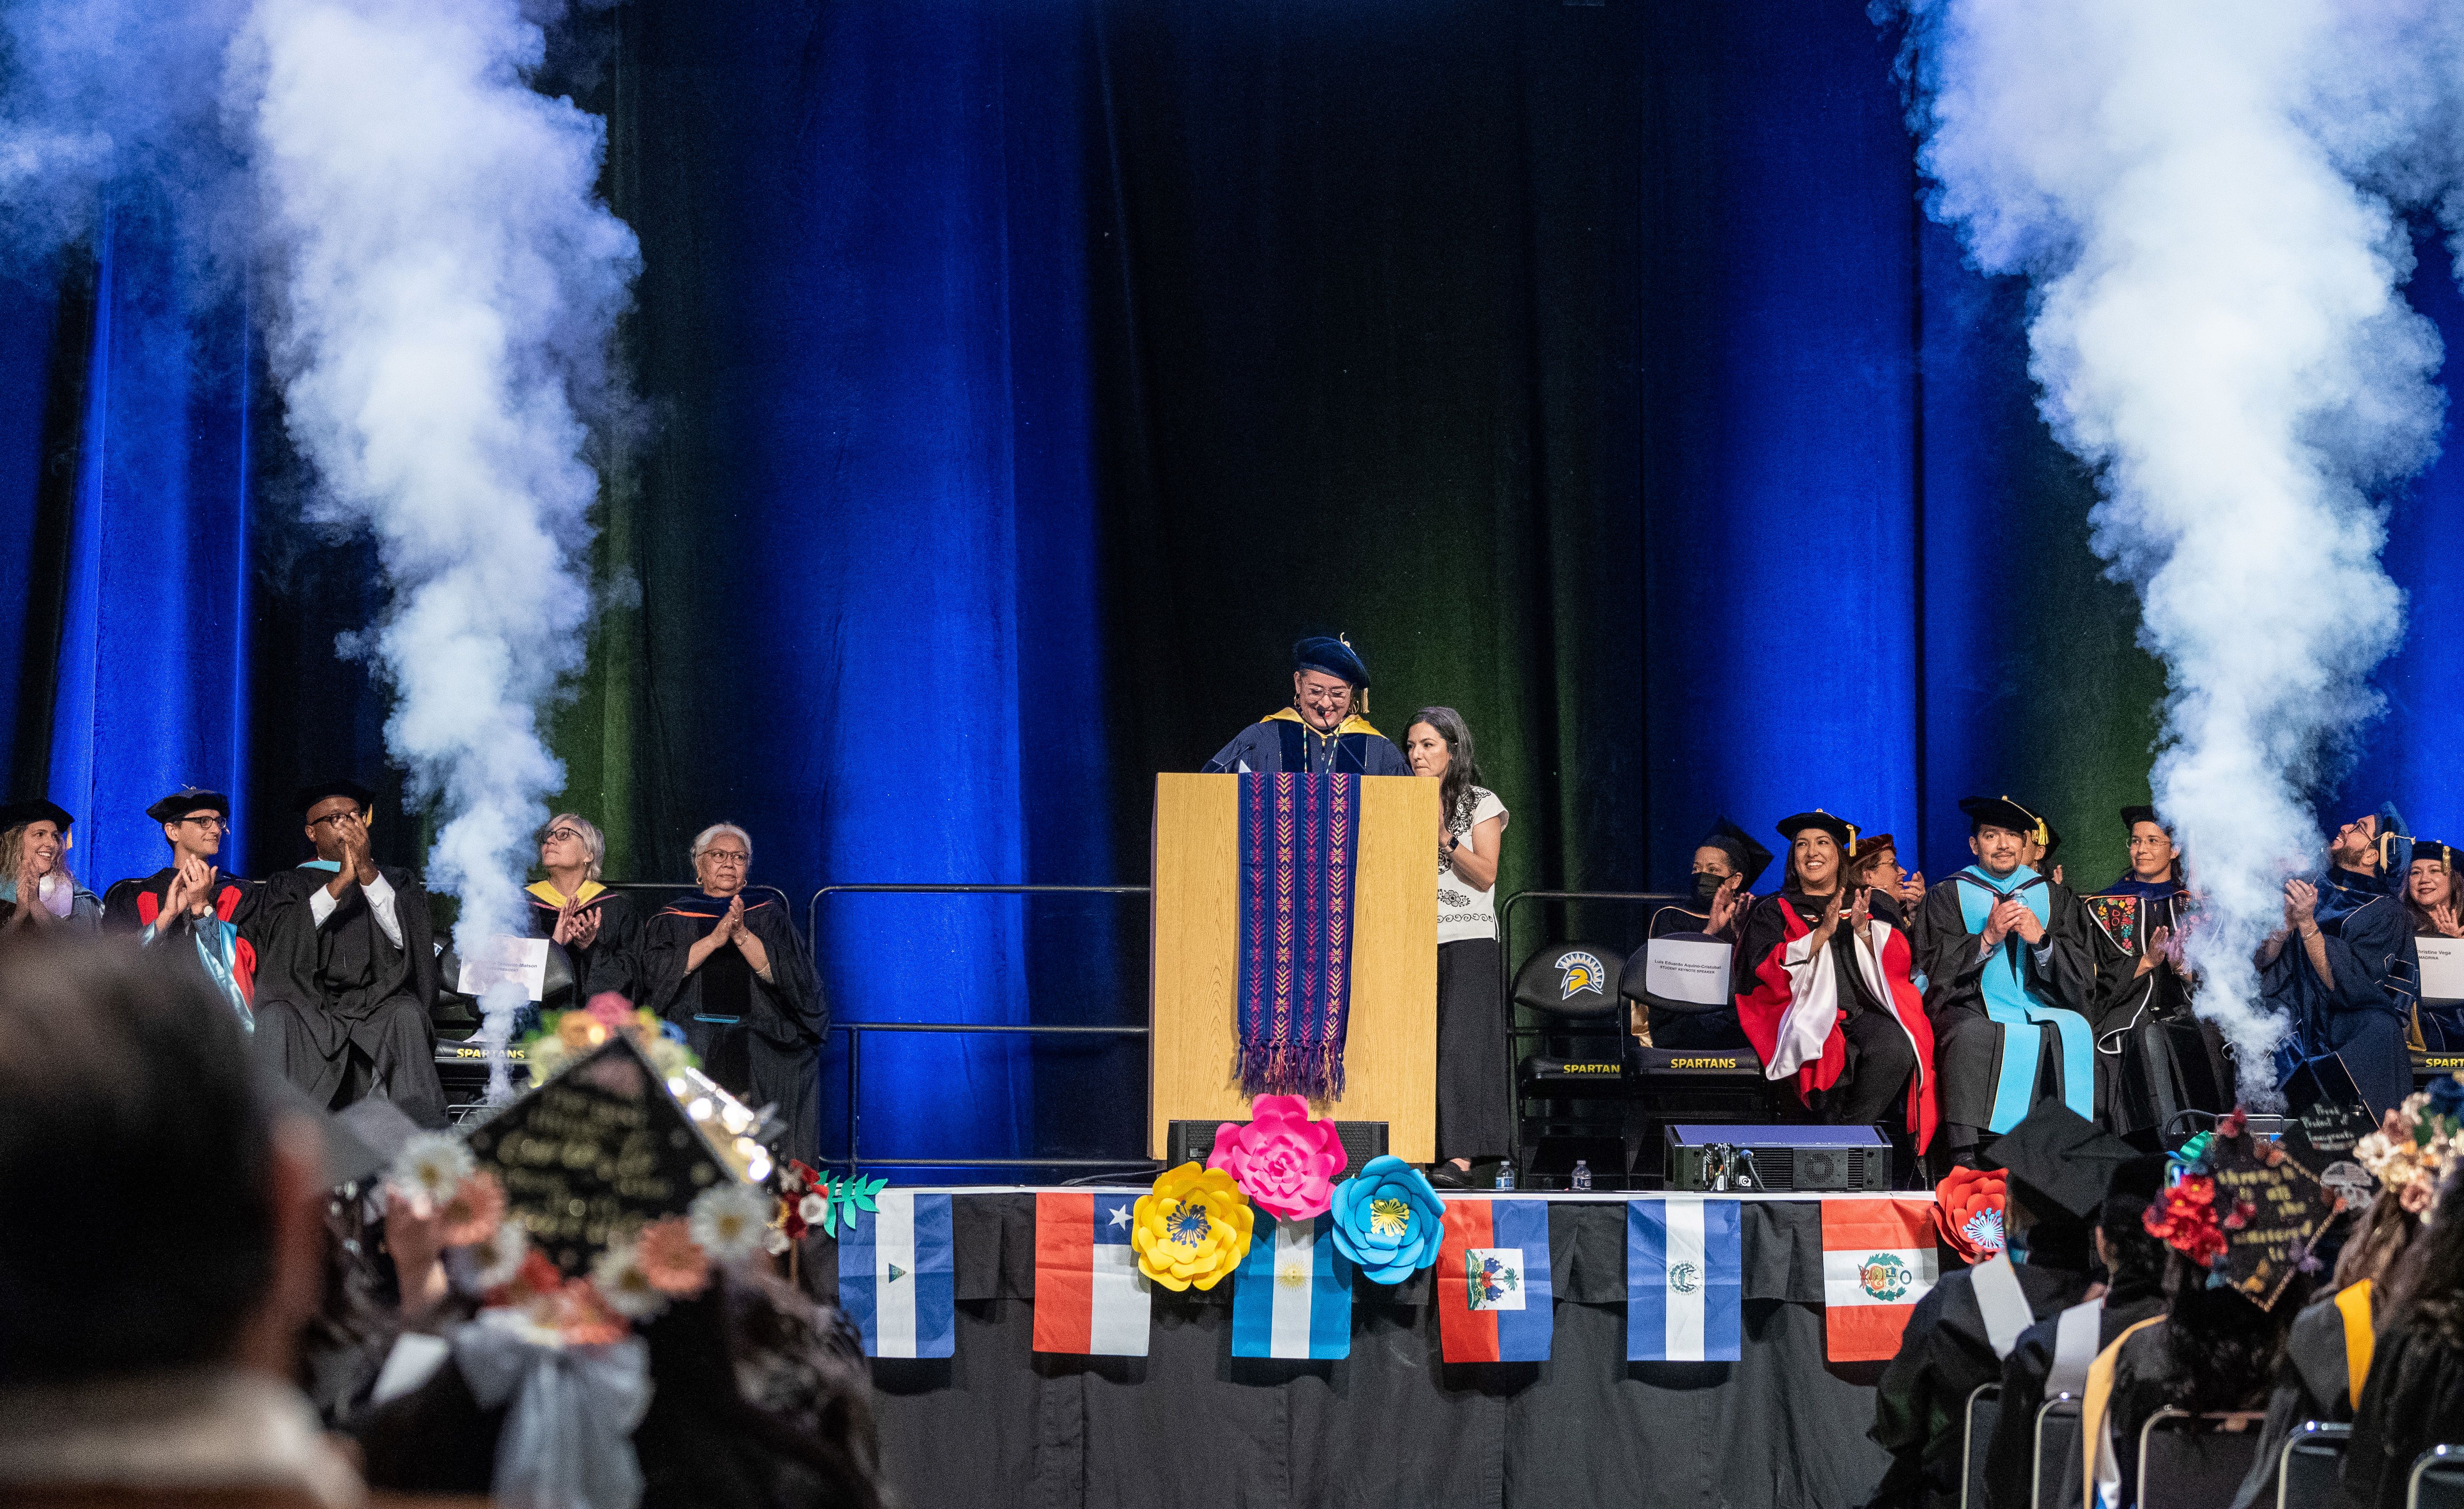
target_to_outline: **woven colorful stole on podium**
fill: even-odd
[[[1339,1096],[1343,1088],[1343,1054],[1348,1014],[1360,787],[1357,775],[1283,774],[1241,775],[1238,859],[1240,935],[1235,988],[1241,1089],[1244,1095],[1295,1094],[1316,1098]]]

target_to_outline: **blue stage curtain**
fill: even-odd
[[[96,304],[51,730],[48,793],[78,819],[73,867],[98,892],[116,878],[153,873],[165,862],[163,832],[143,809],[184,783],[223,790],[245,803],[248,600],[252,564],[248,548],[248,319],[240,300],[191,294],[202,283],[156,219],[128,211],[109,215],[98,239]],[[243,873],[235,828],[222,864]]]

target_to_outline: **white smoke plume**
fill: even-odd
[[[2404,600],[2378,563],[2389,496],[2433,454],[2442,415],[2437,334],[2400,296],[2414,263],[2401,213],[2454,187],[2455,22],[2438,0],[1912,0],[1906,63],[1933,215],[1957,228],[1981,270],[2034,278],[2030,344],[2044,414],[2059,441],[2097,469],[2103,498],[2092,514],[2094,548],[2143,601],[2142,641],[2167,667],[2168,694],[2153,783],[2156,805],[2176,825],[2208,908],[2187,949],[2203,981],[2196,1004],[2235,1044],[2247,1101],[2273,1103],[2272,1050],[2284,1025],[2259,1004],[2253,951],[2281,922],[2284,876],[2321,867],[2324,841],[2309,809],[2381,705],[2366,677],[2401,638]]]
[[[519,932],[524,853],[563,773],[540,740],[539,710],[582,662],[589,600],[581,562],[596,490],[581,407],[597,400],[606,344],[638,260],[634,237],[594,195],[605,138],[601,121],[528,87],[545,40],[516,0],[258,0],[235,53],[231,100],[252,123],[250,154],[278,281],[269,347],[295,442],[319,472],[328,516],[363,523],[375,535],[394,595],[375,649],[397,695],[386,743],[442,821],[429,862],[429,881],[461,899],[456,943],[469,959],[497,934]],[[488,997],[494,1036],[520,994],[502,986]]]
[[[105,200],[144,206],[193,250],[191,277],[253,265],[292,438],[319,476],[312,515],[371,532],[392,590],[373,655],[396,695],[386,743],[440,823],[428,878],[461,900],[455,941],[466,958],[520,926],[527,847],[563,773],[541,741],[539,712],[581,663],[590,604],[583,567],[597,480],[583,453],[591,427],[617,407],[605,363],[639,258],[633,235],[595,196],[605,140],[601,121],[531,86],[563,0],[0,0],[7,77],[0,111],[0,259],[24,268],[95,228]],[[491,1035],[500,1044],[519,990],[490,992]]]

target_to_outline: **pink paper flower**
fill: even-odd
[[[1342,1172],[1349,1162],[1332,1121],[1310,1121],[1307,1101],[1299,1096],[1263,1096],[1252,1102],[1252,1121],[1246,1127],[1228,1122],[1220,1125],[1207,1167],[1229,1172],[1255,1206],[1282,1219],[1302,1220],[1325,1212],[1331,1204],[1333,1176]]]

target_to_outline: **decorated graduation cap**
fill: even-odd
[[[1992,797],[1972,797],[1962,799],[1958,804],[1961,810],[1971,822],[1971,836],[1984,826],[1994,826],[2033,838],[2039,843],[2051,846],[2053,836],[2039,816],[2006,796]]]
[[[231,813],[231,803],[226,794],[199,788],[185,786],[145,808],[145,815],[159,823],[169,823],[202,810],[209,810],[227,819]]]
[[[1774,827],[1783,839],[1793,844],[1798,833],[1809,828],[1818,830],[1832,836],[1845,856],[1854,857],[1858,852],[1858,832],[1854,825],[1817,809],[1811,811],[1796,813],[1783,819]]]
[[[1984,1150],[1984,1161],[2008,1172],[2029,1212],[2040,1220],[2066,1216],[2077,1221],[2093,1220],[2124,1167],[2133,1165],[2143,1157],[2139,1150],[2056,1100],[2046,1100]]]
[[[17,828],[38,821],[50,821],[65,834],[72,827],[73,819],[65,810],[44,798],[35,798],[0,806],[0,831]]]
[[[350,798],[361,810],[372,809],[375,799],[375,792],[359,782],[345,777],[311,783],[299,788],[295,797],[295,808],[304,814],[320,802],[338,796]]]
[[[1343,635],[1316,636],[1302,639],[1293,646],[1293,669],[1297,672],[1315,671],[1340,677],[1352,685],[1365,690],[1371,686],[1371,680],[1365,665]]]
[[[1739,877],[1741,889],[1749,891],[1773,857],[1771,852],[1723,814],[1716,822],[1712,830],[1697,846],[1718,849],[1728,855]]]
[[[2184,1175],[2150,1203],[2143,1221],[2147,1231],[2211,1273],[2211,1287],[2232,1287],[2262,1308],[2273,1308],[2299,1272],[2319,1266],[2311,1249],[2327,1224],[2344,1207],[2341,1196],[2284,1148],[2249,1135],[2244,1113],[2238,1109],[2224,1120],[2187,1164]]]

